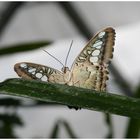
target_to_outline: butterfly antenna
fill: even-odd
[[[64,66],[66,67],[69,54],[73,43],[73,41],[72,39],[70,46],[66,57],[65,64]]]
[[[63,65],[64,68],[64,64],[59,60],[48,52],[49,51],[44,50],[42,50],[48,54],[57,61],[62,65]]]

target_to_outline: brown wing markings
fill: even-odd
[[[79,63],[83,63],[83,62],[87,60],[85,59],[89,59],[89,58],[93,52],[93,51],[98,50],[100,51],[100,54],[98,59],[101,61],[97,63],[108,63],[110,58],[112,57],[113,46],[114,44],[115,36],[115,32],[113,28],[108,28],[100,32],[91,39],[86,46],[81,52],[79,56],[76,59],[77,62]],[[99,34],[102,33],[105,32],[105,35],[101,37],[101,35],[99,38]],[[99,48],[97,47],[102,46]],[[96,46],[94,47],[91,46]]]
[[[83,82],[81,82],[81,87],[89,88],[97,90],[105,90],[106,84],[106,80],[108,79],[107,72],[108,74],[108,70],[107,68],[111,59],[113,55],[113,48],[115,37],[115,31],[114,29],[110,27],[103,30],[94,36],[87,44],[80,53],[76,59],[72,66],[72,73],[74,78],[73,81],[74,81],[81,78],[81,81],[85,81],[83,86]],[[83,70],[83,75],[85,75],[85,76],[81,76],[81,74],[79,74],[79,68],[82,72]],[[85,70],[84,66],[85,67],[89,67],[91,68],[89,71]],[[88,79],[86,76],[89,74]],[[97,67],[99,68],[96,68]],[[92,72],[93,71],[95,72]]]
[[[14,69],[20,77],[24,78],[25,79],[32,79],[46,81],[54,82],[59,80],[57,77],[57,75],[60,79],[61,80],[63,80],[63,73],[57,70],[50,67],[49,67],[42,65],[31,63],[26,62],[23,62],[15,64]]]
[[[30,79],[34,79],[41,80],[44,76],[46,77],[46,81],[50,82],[57,83],[72,85],[78,86],[91,89],[100,90],[105,90],[106,84],[106,80],[108,79],[107,75],[108,71],[107,67],[109,62],[113,55],[113,48],[115,37],[115,32],[113,28],[106,28],[100,32],[92,38],[81,52],[74,62],[73,65],[71,72],[73,77],[71,81],[66,81],[67,77],[64,76],[64,73],[49,67],[37,64],[30,63],[24,62],[25,66],[21,68],[21,63],[15,65],[15,70],[18,74],[20,76],[23,78]]]

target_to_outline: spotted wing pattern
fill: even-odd
[[[37,64],[25,62],[19,63],[17,63],[14,67],[15,70],[19,76],[25,79],[33,79],[51,82],[54,83],[66,84],[84,88],[93,89],[98,91],[102,91],[106,90],[106,81],[108,78],[108,66],[109,62],[113,55],[113,48],[115,37],[115,32],[113,28],[109,27],[101,31],[91,39],[78,56],[74,62],[71,71],[65,69],[63,72],[61,72],[55,69],[45,66]]]
[[[63,78],[63,73],[55,69],[42,65],[31,63],[25,62],[21,62],[23,63],[17,63],[14,67],[15,70],[19,76],[25,79],[32,79],[44,81],[49,82],[56,83],[65,84],[64,77]]]
[[[88,43],[78,56],[73,64],[72,71],[72,75],[71,80],[68,85],[72,85],[80,87],[92,89],[100,91],[102,91],[106,90],[106,81],[108,78],[108,65],[110,60],[113,56],[113,48],[115,37],[115,32],[113,28],[110,27],[103,30],[93,37]]]

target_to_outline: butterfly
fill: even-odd
[[[33,63],[25,62],[23,62],[15,64],[14,69],[19,76],[25,79],[31,79],[44,81],[53,83],[66,84],[66,85],[79,87],[96,90],[99,91],[105,91],[106,89],[106,82],[108,79],[108,68],[110,60],[113,56],[113,53],[114,49],[113,49],[115,37],[115,31],[112,27],[108,27],[108,28],[102,30],[98,33],[92,38],[91,39],[83,49],[72,64],[72,68],[70,69],[64,65],[61,71],[55,69],[47,66]]]

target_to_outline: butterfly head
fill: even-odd
[[[60,69],[64,72],[62,73],[67,73],[68,70],[69,72],[69,68],[67,67],[62,67],[62,69]]]

